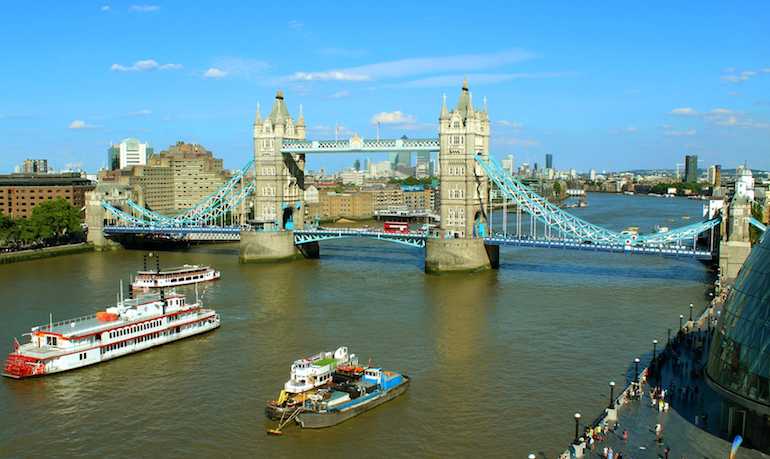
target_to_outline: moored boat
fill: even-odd
[[[203,308],[199,299],[194,303],[188,303],[185,296],[172,292],[166,295],[163,291],[126,299],[120,298],[115,306],[93,315],[52,323],[31,328],[31,342],[21,345],[15,340],[15,350],[8,356],[3,365],[3,376],[18,379],[61,372],[95,364],[209,331],[220,326],[220,317],[215,311]]]
[[[305,403],[295,416],[295,420],[302,428],[323,428],[333,426],[347,420],[390,400],[404,393],[410,384],[411,380],[408,376],[392,372],[384,371],[380,368],[368,368],[360,381],[355,381],[337,386],[330,390],[328,398],[320,400],[311,400]]]
[[[331,387],[332,383],[360,379],[364,369],[358,366],[358,360],[355,354],[351,354],[346,346],[341,346],[335,351],[321,352],[311,357],[296,360],[291,366],[290,378],[286,383],[277,400],[267,402],[265,410],[266,416],[274,421],[284,419],[291,415],[307,401],[311,399],[322,400],[328,394],[325,392],[315,392],[314,389]]]
[[[209,266],[196,265],[186,264],[182,266],[163,270],[160,269],[158,258],[156,255],[156,270],[147,270],[146,256],[144,259],[144,269],[138,272],[131,284],[132,290],[143,290],[167,288],[217,280],[220,276],[220,272]],[[152,252],[148,256],[153,257]]]

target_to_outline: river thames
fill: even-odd
[[[373,240],[345,239],[320,243],[321,259],[281,264],[239,265],[237,244],[210,245],[159,254],[162,269],[187,263],[210,264],[221,271],[221,279],[209,285],[203,302],[221,315],[222,327],[207,334],[87,368],[36,379],[0,381],[0,454],[4,457],[145,457],[168,456],[219,457],[526,457],[531,453],[556,458],[574,437],[576,411],[589,423],[608,405],[610,380],[623,387],[632,376],[634,359],[650,360],[653,338],[665,345],[668,327],[678,327],[680,313],[688,316],[690,302],[699,313],[707,304],[715,273],[696,260],[583,251],[500,247],[500,269],[478,274],[433,276],[424,274],[424,250]],[[114,305],[120,282],[142,268],[142,252],[129,250],[75,255],[0,265],[1,302],[0,352],[12,352],[14,336],[25,344],[30,327],[46,323],[51,312],[55,321],[91,314]],[[265,432],[277,424],[264,418],[264,402],[277,398],[294,360],[344,345],[366,362],[412,376],[412,386],[403,396],[335,427],[314,431],[288,425],[282,437],[267,436]],[[678,198],[589,194],[590,207],[573,209],[577,217],[619,232],[633,225],[648,234],[655,224],[674,228],[701,221],[702,202]],[[498,228],[503,219],[497,212],[493,224]]]

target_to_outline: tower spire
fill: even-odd
[[[441,111],[439,120],[440,119],[447,119],[450,117],[449,116],[446,104],[446,95],[444,92],[443,99],[443,105]]]
[[[298,118],[298,123],[297,121],[298,126],[304,126],[303,108],[301,104]]]
[[[257,109],[254,124],[257,125],[261,125],[262,123],[262,121],[260,111],[260,105],[258,101],[257,105]]]

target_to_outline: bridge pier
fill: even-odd
[[[459,273],[468,273],[485,271],[491,269],[497,269],[499,265],[499,246],[493,245],[485,245],[482,238],[428,238],[425,242],[425,272],[430,274]]]
[[[302,245],[311,247],[298,248],[294,243],[294,236],[293,231],[241,231],[239,258],[240,263],[256,263],[289,261],[306,258],[318,258],[319,251],[317,242]]]

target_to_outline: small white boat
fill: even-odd
[[[208,266],[194,265],[186,264],[180,267],[161,270],[159,266],[158,258],[156,256],[156,270],[147,270],[146,261],[146,256],[144,262],[144,270],[138,271],[137,276],[132,280],[131,287],[134,290],[142,290],[147,291],[151,289],[158,289],[206,282],[215,280],[220,277],[220,272]],[[148,256],[153,257],[152,252]]]
[[[346,346],[341,346],[335,351],[321,352],[311,357],[297,360],[291,366],[291,373],[289,381],[286,382],[284,389],[286,393],[301,393],[326,384],[332,381],[335,370],[340,366],[358,366],[358,360],[355,354],[350,354]]]

